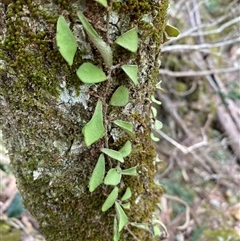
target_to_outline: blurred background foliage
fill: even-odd
[[[163,240],[170,241],[235,241],[240,240],[240,153],[239,149],[240,131],[240,72],[239,68],[240,44],[240,8],[238,0],[172,0],[169,12],[169,23],[177,27],[182,33],[176,38],[169,39],[162,48],[162,63],[159,80],[163,91],[158,90],[155,95],[162,103],[158,111],[158,118],[164,125],[162,130],[154,132],[162,139],[155,145],[160,160],[157,164],[157,170],[156,181],[163,185],[165,192],[160,201],[161,211],[158,218],[168,227],[168,237]],[[1,241],[31,241],[44,240],[39,231],[37,222],[32,218],[22,205],[9,164],[9,160],[2,143],[2,133],[0,132],[0,237]]]

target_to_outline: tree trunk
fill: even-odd
[[[104,7],[96,1],[90,0],[53,1],[41,0],[30,1],[26,0],[9,1],[3,0],[0,4],[0,126],[10,156],[12,168],[17,179],[17,184],[25,206],[38,221],[42,231],[48,241],[84,240],[93,241],[113,240],[113,220],[116,212],[114,206],[105,212],[101,211],[102,204],[112,190],[112,186],[100,185],[92,194],[88,188],[89,180],[103,147],[119,150],[128,139],[132,144],[132,152],[121,165],[122,170],[137,166],[138,176],[123,176],[119,188],[120,198],[128,186],[132,190],[131,207],[126,213],[128,217],[128,223],[122,231],[120,240],[154,240],[153,233],[131,226],[130,222],[147,223],[151,226],[151,220],[162,191],[154,182],[154,161],[156,154],[150,138],[151,115],[150,110],[150,99],[158,79],[160,47],[163,41],[168,0],[128,0],[108,1],[109,8]],[[121,68],[117,68],[111,71],[111,79],[98,84],[83,84],[76,75],[76,71],[83,62],[90,62],[100,67],[107,73],[109,69],[103,63],[101,56],[90,40],[77,16],[77,11],[81,11],[101,37],[110,44],[113,50],[113,61],[114,65],[128,63],[138,65],[138,85],[133,85]],[[78,43],[78,48],[73,65],[69,66],[60,54],[55,40],[57,19],[60,14],[64,15]],[[103,102],[103,122],[106,130],[104,137],[88,147],[85,145],[82,129],[92,117],[98,99]],[[113,43],[118,36],[135,27],[138,31],[139,40],[137,53],[133,53]],[[109,100],[119,85],[125,85],[129,90],[130,96],[128,104],[123,107],[108,106]],[[130,137],[113,123],[116,118],[133,123],[135,138]],[[106,157],[106,171],[116,165],[116,161]]]

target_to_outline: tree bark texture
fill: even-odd
[[[154,91],[158,78],[160,50],[165,29],[168,0],[124,0],[108,1],[111,11],[92,0],[51,1],[47,0],[23,0],[11,1],[3,0],[0,4],[0,127],[3,131],[5,144],[9,152],[12,167],[17,179],[17,184],[26,207],[38,221],[42,231],[48,241],[84,240],[93,241],[101,241],[112,240],[114,207],[105,212],[101,212],[101,206],[112,188],[102,185],[91,194],[88,189],[88,182],[103,146],[118,150],[130,138],[112,123],[117,118],[134,124],[135,139],[132,140],[133,150],[122,165],[122,169],[137,166],[138,177],[124,176],[120,186],[120,193],[128,187],[132,189],[131,208],[127,213],[130,222],[149,223],[159,201],[161,190],[154,182],[154,159],[156,155],[150,137],[150,98]],[[90,62],[106,70],[100,55],[89,39],[77,17],[77,11],[81,11],[103,39],[111,44],[114,53],[113,58],[114,64],[123,63],[137,64],[139,68],[139,84],[134,86],[120,68],[112,72],[112,80],[93,85],[85,85],[77,78],[76,69],[84,62]],[[69,67],[58,51],[56,43],[56,21],[60,14],[64,15],[77,40],[78,48],[73,65]],[[107,111],[104,115],[104,123],[107,129],[104,137],[89,147],[84,144],[82,130],[83,126],[90,120],[99,98],[103,103],[103,108]],[[119,36],[133,27],[138,28],[139,42],[137,53],[132,53],[111,43]],[[130,90],[130,102],[124,107],[108,107],[109,100],[116,88],[123,84]],[[130,232],[125,227],[119,240],[153,240],[152,234],[140,229],[129,226]],[[108,159],[106,168],[110,170],[113,160]]]

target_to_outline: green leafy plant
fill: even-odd
[[[137,166],[131,167],[127,169],[122,169],[121,166],[124,162],[124,159],[130,156],[132,152],[132,144],[130,140],[134,140],[135,136],[133,125],[131,122],[119,119],[115,120],[108,120],[107,113],[107,109],[109,105],[113,108],[119,107],[123,107],[129,103],[129,89],[123,85],[119,85],[110,98],[109,104],[106,99],[98,100],[92,117],[85,125],[82,129],[82,132],[86,146],[90,146],[105,136],[106,137],[107,123],[112,123],[126,133],[129,139],[125,143],[120,150],[110,149],[105,137],[105,143],[100,149],[101,153],[98,159],[89,181],[89,191],[94,192],[101,185],[113,186],[112,190],[108,195],[102,206],[102,211],[105,212],[114,205],[116,213],[113,222],[114,228],[113,241],[119,240],[121,231],[129,221],[124,209],[129,210],[131,207],[130,199],[132,195],[132,191],[128,186],[122,197],[118,198],[121,185],[123,175],[130,176],[138,176]],[[129,78],[134,85],[138,85],[138,66],[133,64],[121,63],[113,66],[113,52],[111,44],[103,40],[89,22],[80,10],[77,15],[85,31],[95,47],[99,52],[103,60],[102,65],[97,66],[90,62],[85,62],[77,69],[76,73],[79,79],[85,84],[101,84],[101,82],[106,81],[107,85],[113,81],[111,74],[113,69],[121,68]],[[56,38],[60,53],[70,66],[73,64],[73,60],[77,49],[77,43],[63,16],[60,16],[57,24],[57,34]],[[135,53],[138,48],[138,34],[136,28],[132,28],[124,33],[116,39],[114,43],[131,52]],[[170,35],[176,34],[176,30],[170,26],[164,30]],[[113,159],[116,164],[114,168],[111,161],[111,168],[106,171],[106,162]],[[105,0],[94,0],[107,9],[109,3]],[[155,120],[154,127],[159,130],[162,126],[162,122]],[[152,106],[152,112],[155,119],[157,112]],[[161,104],[153,96],[152,101],[157,104]],[[154,228],[155,236],[159,234],[158,228]],[[153,140],[159,140],[155,137],[152,137]],[[130,58],[129,62],[133,62]]]

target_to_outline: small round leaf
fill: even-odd
[[[118,38],[116,39],[115,43],[116,43],[126,49],[132,52],[136,52],[138,47],[138,38],[137,29],[135,28],[133,28],[122,35]]]
[[[129,90],[124,86],[119,86],[115,92],[113,94],[110,100],[110,105],[115,106],[124,106],[128,103],[129,99]]]
[[[154,127],[157,131],[158,130],[162,129],[163,125],[162,122],[156,119],[154,123]]]
[[[106,80],[107,78],[105,74],[101,69],[94,65],[90,63],[84,63],[79,67],[77,71],[77,75],[83,83],[92,84],[102,82]]]
[[[104,180],[104,184],[109,185],[113,185],[115,186],[119,184],[121,180],[122,175],[121,172],[121,168],[119,171],[119,168],[113,168],[109,170]]]
[[[178,29],[175,27],[169,24],[167,24],[165,28],[165,31],[169,37],[177,37],[179,34],[180,33]]]

